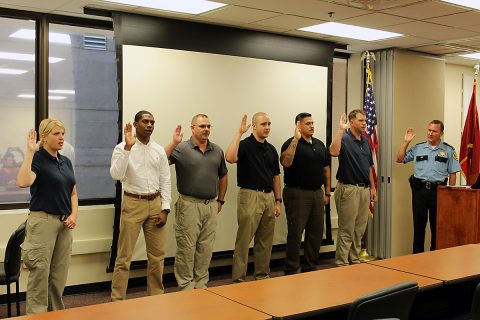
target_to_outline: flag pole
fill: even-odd
[[[376,258],[370,255],[367,250],[367,243],[368,233],[367,229],[366,229],[362,239],[362,246],[361,251],[359,255],[359,260],[362,262],[367,262],[371,261],[376,260]],[[365,59],[365,73],[366,75],[364,83],[366,84],[369,79],[367,79],[371,76],[366,72],[368,68],[369,70],[370,65],[370,61],[371,59],[375,60],[375,56],[373,52],[365,51],[362,54],[361,60],[364,61]],[[367,86],[365,86],[365,89],[364,94],[366,95]],[[373,217],[371,212],[369,212],[369,216]]]

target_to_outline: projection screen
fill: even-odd
[[[210,140],[218,144],[225,151],[237,130],[242,116],[247,113],[249,122],[255,112],[263,111],[269,114],[272,123],[270,136],[267,140],[275,146],[280,155],[280,148],[284,141],[293,135],[295,126],[294,119],[299,112],[311,112],[315,122],[315,136],[325,142],[326,137],[327,109],[327,67],[225,55],[168,49],[123,45],[123,123],[132,122],[136,112],[144,109],[152,112],[156,120],[153,139],[165,147],[171,140],[173,132],[177,124],[181,125],[185,140],[190,138],[190,121],[195,114],[202,113],[209,116],[212,127]],[[237,228],[236,211],[236,198],[238,189],[236,181],[236,165],[227,164],[229,181],[225,205],[219,216],[214,252],[233,250]],[[172,181],[172,211],[168,218],[167,257],[174,256],[176,249],[173,226],[175,218],[174,204],[178,197],[176,186],[175,168],[171,165]],[[276,222],[274,244],[285,244],[287,230],[284,207],[282,213]],[[146,260],[143,235],[140,235],[132,260]],[[250,129],[244,137],[252,133]]]

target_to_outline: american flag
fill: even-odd
[[[372,74],[369,65],[367,65],[366,70],[366,87],[364,105],[364,110],[366,114],[366,132],[364,133],[367,137],[372,154],[374,164],[373,169],[373,176],[375,183],[375,189],[377,189],[377,155],[378,151],[377,126],[377,120],[375,108],[375,103],[373,89]],[[373,206],[373,201],[370,204],[370,210],[373,215],[374,211]]]

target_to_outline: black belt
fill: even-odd
[[[160,196],[160,192],[152,193],[154,194],[140,195],[136,194],[125,191],[124,190],[124,195],[129,197],[141,200],[146,200],[151,201],[155,199],[159,196]]]
[[[339,182],[345,185],[352,185],[360,187],[367,188],[369,187],[369,183],[347,183]]]
[[[321,189],[321,185],[320,187],[310,187],[296,186],[286,185],[286,187],[293,188],[295,188],[305,190],[313,191]]]
[[[448,184],[447,183],[445,179],[445,181],[435,182],[422,180],[412,175],[409,179],[410,183],[414,186],[418,187],[419,188],[424,188],[428,190],[435,189],[439,186]]]
[[[243,188],[245,189],[254,190],[252,191],[257,191],[265,193],[269,193],[273,191],[273,188],[269,187],[264,187],[266,188]]]

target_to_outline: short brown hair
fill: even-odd
[[[352,110],[348,115],[348,120],[350,121],[356,118],[356,115],[359,114],[365,115],[366,114],[364,110],[358,109],[354,109],[356,110]]]

